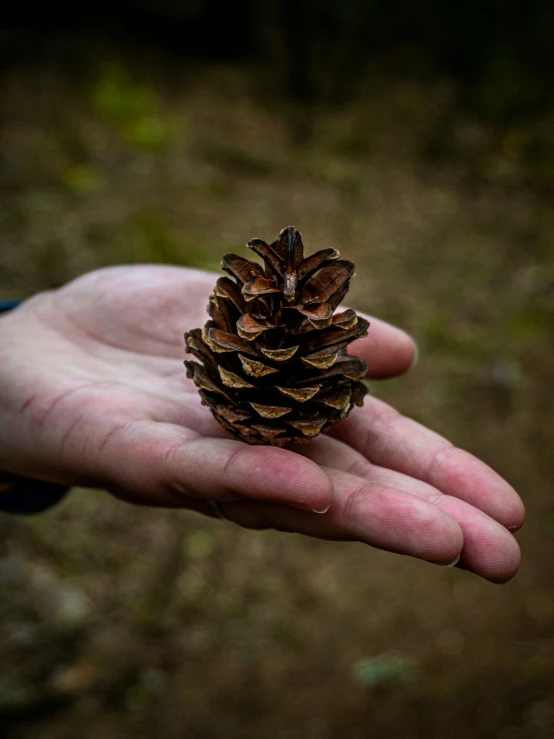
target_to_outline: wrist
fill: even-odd
[[[44,512],[62,500],[69,491],[69,487],[42,481],[13,477],[4,481],[0,476],[0,512],[24,515],[30,515]]]

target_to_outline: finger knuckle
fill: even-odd
[[[247,458],[249,451],[248,447],[244,448],[239,445],[228,452],[223,465],[223,476],[226,480],[235,478],[238,468],[242,467],[249,461]]]
[[[377,486],[372,483],[365,483],[354,487],[350,492],[345,501],[342,508],[342,520],[344,525],[348,528],[359,525],[359,522],[363,515],[363,511],[374,504],[376,496],[380,494]]]
[[[398,423],[402,421],[402,415],[390,407],[385,407],[373,420],[367,432],[366,438],[363,445],[364,455],[369,459],[374,457],[379,444],[382,444],[384,439],[390,438],[395,432],[395,428]]]
[[[372,469],[371,464],[367,460],[360,456],[353,459],[350,464],[346,467],[345,472],[352,475],[362,478],[364,478],[369,474]]]
[[[423,478],[431,483],[436,478],[443,466],[461,453],[466,453],[462,450],[446,441],[438,450],[434,452],[430,461],[427,467],[424,471]]]

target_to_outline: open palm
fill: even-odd
[[[505,581],[517,571],[520,551],[511,532],[523,523],[524,509],[515,491],[485,464],[375,398],[367,398],[363,409],[356,409],[333,432],[295,450],[250,446],[230,438],[200,403],[198,393],[183,371],[183,332],[206,322],[205,306],[216,277],[205,272],[174,267],[140,266],[110,268],[90,273],[55,291],[38,295],[0,320],[0,468],[17,475],[105,489],[131,502],[189,508],[209,514],[208,499],[218,500],[230,520],[250,528],[270,527],[330,539],[354,540],[446,565],[461,555],[461,565],[492,581]],[[371,377],[386,377],[406,371],[413,359],[414,345],[404,333],[373,318],[368,338],[358,340],[351,349],[369,362]]]

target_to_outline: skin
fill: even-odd
[[[229,437],[201,404],[194,384],[185,378],[183,332],[206,322],[205,305],[217,276],[201,271],[161,266],[112,267],[87,274],[57,290],[39,294],[0,318],[0,469],[12,474],[85,487],[104,488],[120,498],[137,504],[186,508],[212,515],[206,500],[216,499],[229,520],[247,528],[272,528],[333,540],[351,540],[447,566],[460,557],[458,565],[496,583],[510,579],[518,569],[521,554],[513,534],[524,522],[524,506],[512,487],[481,461],[371,396],[329,435],[292,450],[247,445]],[[369,361],[370,378],[391,377],[409,370],[416,348],[409,335],[373,317],[368,337],[355,342],[349,351]]]

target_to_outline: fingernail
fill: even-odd
[[[451,563],[444,565],[440,565],[447,568],[453,567],[458,563],[460,559],[460,555],[458,555]]]
[[[411,363],[409,367],[408,372],[414,369],[417,365],[419,361],[420,354],[418,345],[414,340],[414,355]]]
[[[290,505],[299,509],[313,513],[319,514],[323,514],[327,512],[330,507],[330,502],[324,509],[318,510],[310,506],[299,503],[290,503]]]
[[[324,514],[328,511],[330,507],[330,502],[326,507],[320,510],[319,510],[312,508],[311,511],[317,514]]]

